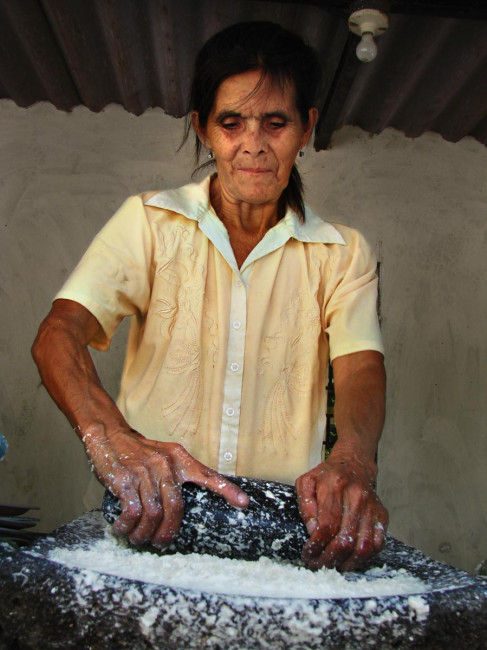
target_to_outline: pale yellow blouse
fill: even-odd
[[[90,345],[105,350],[121,318],[133,315],[118,404],[130,425],[147,437],[164,441],[177,441],[202,462],[224,473],[264,478],[293,483],[297,477],[320,462],[326,419],[326,391],[328,358],[363,350],[383,351],[376,312],[376,259],[360,233],[347,227],[326,223],[307,209],[305,225],[300,223],[292,211],[264,236],[239,270],[225,228],[209,204],[209,177],[201,183],[129,198],[100,232],[56,298],[66,298],[82,304],[100,321],[101,328]]]

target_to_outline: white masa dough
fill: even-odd
[[[200,592],[244,596],[295,599],[368,598],[397,595],[419,594],[429,590],[426,584],[403,569],[393,570],[387,567],[373,568],[362,574],[341,574],[335,570],[324,569],[314,572],[307,569],[262,557],[256,561],[228,559],[202,554],[175,554],[159,555],[133,549],[126,542],[113,536],[107,526],[104,539],[95,541],[89,548],[60,548],[49,552],[49,560],[71,567],[85,569],[137,581]]]

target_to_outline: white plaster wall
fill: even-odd
[[[382,310],[388,374],[388,415],[380,453],[380,493],[391,514],[391,533],[433,556],[470,571],[487,555],[487,403],[485,399],[487,360],[486,244],[487,240],[487,149],[470,138],[453,145],[430,133],[412,141],[393,129],[373,138],[356,128],[346,128],[337,133],[330,151],[317,153],[310,149],[300,163],[307,189],[307,202],[328,218],[360,228],[376,248],[382,262]],[[29,350],[39,323],[49,308],[49,302],[94,235],[127,195],[144,190],[177,186],[190,180],[191,147],[176,154],[184,123],[154,109],[137,118],[115,105],[96,115],[81,107],[66,115],[43,103],[25,110],[4,99],[0,103],[1,262],[0,283],[2,314],[0,321],[1,388],[0,431],[9,439],[10,449],[0,467],[0,500],[40,505],[41,529],[48,530],[75,517],[99,500],[101,492],[91,478],[80,442],[41,386]],[[97,366],[108,391],[116,396],[126,328],[122,327],[109,352],[95,355]]]

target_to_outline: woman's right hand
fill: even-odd
[[[248,496],[230,481],[196,460],[179,444],[152,441],[131,429],[113,400],[103,388],[88,350],[88,345],[101,329],[100,323],[84,306],[70,300],[55,300],[50,312],[41,325],[32,349],[44,385],[82,440],[97,477],[121,502],[122,512],[114,525],[114,532],[120,535],[127,535],[134,544],[149,542],[160,548],[169,544],[178,532],[183,514],[182,483],[191,482],[216,492],[236,507],[246,507],[249,502]]]
[[[149,440],[134,430],[120,431],[107,435],[102,425],[91,425],[82,437],[89,459],[98,478],[120,501],[122,512],[113,525],[114,534],[128,537],[132,544],[150,543],[160,549],[167,547],[178,533],[184,513],[184,506],[181,489],[184,482],[191,482],[214,491],[235,507],[244,508],[250,503],[247,495],[229,480],[196,460],[179,444]]]

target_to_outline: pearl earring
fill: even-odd
[[[209,150],[207,156],[207,157],[209,160],[213,160],[214,158],[214,154],[212,150]]]

